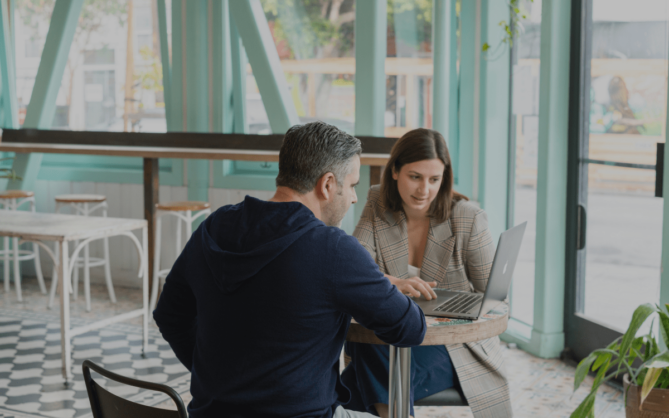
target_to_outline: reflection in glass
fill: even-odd
[[[625,330],[635,307],[642,303],[658,303],[659,291],[662,211],[662,200],[654,197],[655,170],[617,167],[615,163],[630,163],[654,166],[656,142],[664,142],[667,82],[667,3],[654,1],[629,2],[593,0],[591,77],[587,185],[587,234],[585,254],[584,303],[580,313],[591,319],[617,330]]]

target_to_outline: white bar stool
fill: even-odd
[[[90,299],[90,267],[104,267],[106,284],[111,302],[116,304],[116,299],[111,278],[108,237],[103,238],[103,239],[103,257],[91,257],[89,253],[89,245],[87,244],[83,250],[83,256],[77,257],[72,279],[73,283],[71,289],[73,293],[73,299],[76,300],[78,295],[79,269],[83,267],[84,279],[84,288],[86,307],[86,311],[90,312],[91,308]],[[54,211],[58,214],[63,207],[71,207],[75,215],[84,216],[90,216],[94,211],[101,210],[101,217],[107,217],[107,207],[106,196],[93,194],[67,194],[55,196],[56,206]],[[57,281],[53,279],[52,283],[48,307],[51,308],[53,304],[57,287],[56,285]]]
[[[176,252],[177,258],[181,251],[181,221],[185,224],[186,230],[187,240],[191,238],[193,222],[211,213],[209,202],[193,201],[177,201],[179,202],[160,203],[156,204],[156,232],[155,247],[151,296],[149,310],[151,312],[155,309],[156,301],[159,287],[170,272],[171,268],[160,270],[161,234],[162,217],[166,215],[172,215],[177,217],[176,241]]]
[[[19,267],[19,261],[34,260],[36,273],[41,292],[46,295],[46,289],[41,268],[39,252],[39,248],[37,244],[33,244],[33,251],[19,249],[19,238],[4,237],[0,260],[4,265],[4,289],[7,294],[10,290],[10,261],[13,261],[14,278],[18,302],[22,302],[21,277]],[[0,205],[4,210],[16,211],[24,204],[29,203],[31,212],[35,212],[35,201],[34,192],[30,191],[14,190],[0,191]],[[12,247],[10,249],[10,238]]]

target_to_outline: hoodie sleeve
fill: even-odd
[[[167,277],[159,300],[153,316],[163,337],[167,341],[179,360],[191,372],[195,346],[197,325],[196,319],[197,313],[195,296],[190,286],[181,272],[185,262],[183,254],[177,260]]]
[[[342,234],[339,239],[334,252],[336,260],[336,267],[333,271],[335,275],[332,279],[334,284],[336,303],[344,312],[352,316],[358,323],[375,332],[376,336],[384,342],[400,347],[418,346],[423,341],[426,331],[426,324],[422,310],[406,296],[400,293],[380,271],[368,252],[364,249],[354,237]]]

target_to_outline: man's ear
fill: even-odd
[[[336,192],[336,180],[334,175],[332,172],[328,172],[321,177],[318,181],[315,188],[317,192],[318,197],[324,200],[329,200]]]

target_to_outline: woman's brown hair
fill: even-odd
[[[397,188],[397,181],[393,179],[393,168],[397,174],[404,165],[423,160],[440,159],[445,166],[439,191],[428,211],[428,216],[434,218],[437,222],[442,223],[449,219],[454,202],[461,200],[469,200],[467,197],[454,191],[453,186],[454,179],[450,156],[445,140],[439,132],[428,129],[419,128],[408,132],[395,143],[391,151],[389,160],[384,170],[381,183],[381,196],[385,207],[395,212],[403,211],[402,199]]]

